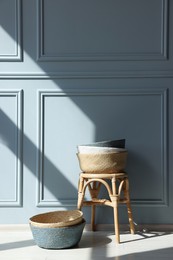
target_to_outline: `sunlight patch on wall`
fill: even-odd
[[[75,198],[77,194],[77,186],[79,173],[80,171],[76,154],[77,150],[77,145],[87,142],[92,142],[95,137],[95,126],[93,122],[72,100],[68,95],[57,92],[48,92],[46,93],[42,92],[41,97],[41,107],[39,116],[41,120],[40,131],[41,141],[42,147],[40,148],[42,156],[40,164],[42,165],[42,169],[40,177],[42,200],[50,203],[53,202],[59,201],[71,198]]]
[[[16,51],[16,47],[15,40],[9,35],[5,29],[4,30],[0,24],[0,39],[4,39],[0,41],[0,54],[1,56],[9,54],[7,55],[14,55],[14,54]]]

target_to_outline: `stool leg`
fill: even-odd
[[[100,189],[101,185],[101,184],[100,182],[97,186],[97,182],[94,181],[93,183],[93,187],[92,188],[89,184],[88,186],[91,198],[93,199],[91,200],[97,199]],[[95,217],[96,205],[92,205],[91,208],[91,227],[92,231],[95,231]]]
[[[117,193],[116,183],[116,179],[114,178],[112,178],[112,193],[114,194],[110,195],[109,193],[111,199],[114,211],[114,224],[116,239],[116,243],[120,243],[120,237],[119,226],[118,211],[118,198],[119,200]]]
[[[81,210],[83,202],[83,194],[82,193],[78,193],[78,199],[77,206],[78,210]]]
[[[95,231],[95,210],[96,206],[94,205],[92,205],[91,208],[91,225],[92,231]]]
[[[118,211],[118,199],[116,196],[113,200],[114,215],[114,224],[115,228],[116,242],[117,243],[119,244],[120,242],[120,237],[119,226]]]
[[[125,196],[125,197],[127,201],[126,203],[127,207],[128,217],[130,226],[130,230],[131,234],[134,234],[135,232],[134,224],[133,221],[132,212],[130,200],[129,189],[129,182],[127,178],[126,177],[125,188],[124,192]]]
[[[84,184],[84,180],[81,176],[79,180],[78,193],[78,198],[77,207],[80,211],[83,203],[84,195],[83,188]]]

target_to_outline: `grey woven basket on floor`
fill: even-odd
[[[86,223],[84,219],[83,219],[81,223],[74,225],[65,227],[51,228],[44,228],[36,226],[33,226],[31,223],[30,226],[35,242],[39,247],[47,249],[57,249],[70,248],[75,246],[80,242],[85,224]]]
[[[81,238],[85,224],[85,220],[83,218],[83,213],[78,210],[70,210],[68,211],[59,211],[49,212],[41,214],[36,215],[30,218],[29,222],[32,233],[36,244],[40,247],[50,249],[54,249],[69,248],[74,246],[78,244]]]

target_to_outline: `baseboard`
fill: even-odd
[[[138,231],[145,232],[149,231],[168,232],[173,232],[173,224],[135,224],[135,230]],[[29,224],[0,224],[0,231],[19,232],[26,232],[30,231],[30,227]],[[113,231],[114,233],[114,225],[112,224],[96,224],[95,227],[95,231]],[[120,232],[123,231],[121,232],[129,231],[129,225],[127,224],[120,224]],[[91,231],[91,226],[90,224],[86,224],[85,229],[85,231]]]
[[[173,224],[135,224],[135,230],[138,231],[146,232],[149,231],[168,232],[173,232]],[[96,224],[95,227],[95,231],[114,231],[114,225],[112,224]],[[120,231],[129,231],[129,225],[127,224],[120,224]],[[85,229],[87,231],[91,231],[91,226],[90,224],[86,224]]]

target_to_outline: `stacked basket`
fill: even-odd
[[[74,246],[78,244],[81,238],[85,224],[85,220],[83,219],[83,215],[82,211],[76,210],[71,210],[67,211],[57,211],[40,214],[34,216],[30,218],[30,225],[34,240],[39,247],[50,249],[54,249],[69,248]]]
[[[106,141],[93,143],[94,144],[84,145],[80,145],[77,147],[78,151],[77,156],[79,161],[79,165],[82,172],[93,173],[115,173],[119,172],[124,171],[126,165],[127,155],[127,151],[125,148],[125,139],[121,139],[121,140]]]

